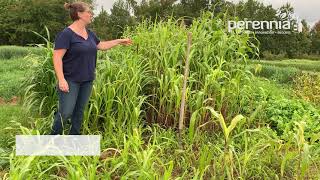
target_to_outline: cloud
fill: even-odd
[[[99,12],[101,11],[101,7],[102,7],[106,10],[110,12],[110,10],[112,7],[112,6],[116,0],[95,0],[96,7],[95,8],[95,12]]]

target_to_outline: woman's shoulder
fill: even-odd
[[[65,29],[60,30],[57,34],[57,36],[69,37],[69,39],[72,35],[72,33],[68,27],[63,28]]]
[[[68,27],[66,27],[60,31],[60,33],[71,34],[72,32],[70,28]]]
[[[72,33],[68,27],[66,27],[64,28],[59,31],[58,31],[57,35],[59,35],[63,34],[64,36],[69,35],[73,34]]]
[[[70,31],[68,27],[65,27],[65,28],[57,32],[55,39],[55,41],[60,40],[68,40],[66,39],[71,40],[72,36],[72,32]]]

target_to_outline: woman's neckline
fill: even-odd
[[[86,41],[89,39],[89,33],[87,29],[88,28],[85,28],[87,33],[87,38],[85,38],[77,33],[69,27],[66,27],[69,29],[75,34],[80,37]]]

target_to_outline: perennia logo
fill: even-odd
[[[285,21],[248,21],[246,17],[243,21],[228,21],[228,32],[230,32],[235,29],[241,29],[248,30],[245,32],[249,33],[253,32],[257,34],[289,34],[293,31],[297,32],[299,31],[299,27],[298,20],[292,21],[287,20]]]

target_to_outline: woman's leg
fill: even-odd
[[[93,81],[88,81],[80,84],[79,92],[78,95],[76,103],[71,119],[71,128],[69,134],[72,135],[80,135],[80,130],[83,119],[83,116],[84,110],[88,102],[90,97],[93,84]]]
[[[75,82],[70,81],[66,81],[68,82],[69,90],[69,92],[65,92],[61,91],[57,86],[57,89],[59,97],[59,101],[58,112],[55,113],[54,120],[52,128],[51,135],[62,134],[63,130],[63,127],[67,119],[70,118],[74,109],[76,102],[80,86],[80,84]]]

